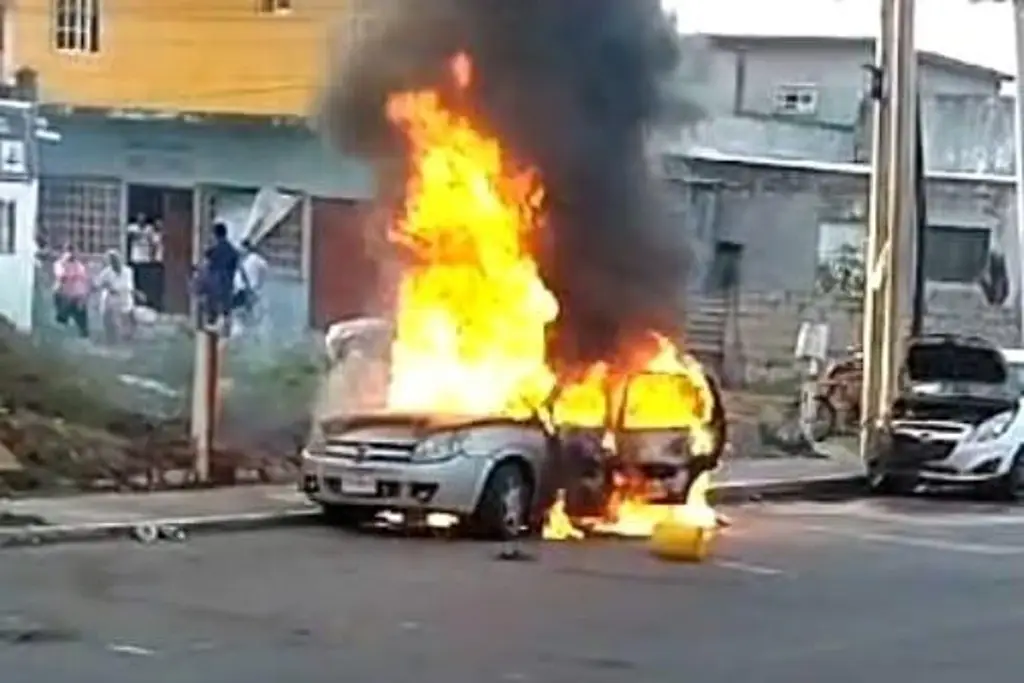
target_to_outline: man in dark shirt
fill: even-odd
[[[204,288],[208,315],[208,323],[215,324],[218,319],[222,320],[226,331],[230,329],[228,320],[231,307],[234,283],[240,260],[239,251],[228,241],[227,225],[219,221],[213,225],[213,243],[205,252]]]

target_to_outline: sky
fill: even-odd
[[[863,36],[878,35],[880,0],[662,0],[665,6],[678,12],[680,29],[685,32],[783,35],[818,35]],[[974,2],[967,0],[916,0],[916,42],[919,49],[938,52],[957,58],[1014,73],[1015,67],[1012,10],[1010,3]]]

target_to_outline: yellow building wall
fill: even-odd
[[[55,48],[53,0],[18,0],[11,10],[14,60],[16,67],[30,67],[38,72],[41,101],[91,107],[238,114],[281,115],[306,115],[313,111],[327,61],[328,40],[344,0],[292,0],[293,9],[288,15],[259,13],[259,0],[101,0],[101,43],[96,54],[62,53]]]

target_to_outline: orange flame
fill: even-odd
[[[540,225],[543,190],[535,170],[515,168],[497,140],[478,131],[468,119],[445,109],[438,93],[431,91],[394,95],[388,101],[388,117],[405,132],[411,146],[412,173],[408,181],[404,212],[393,228],[391,239],[408,250],[414,259],[401,276],[388,407],[404,411],[467,414],[504,414],[517,412],[516,401],[525,398],[541,401],[554,382],[545,364],[545,328],[558,314],[558,303],[544,284],[528,247]],[[462,54],[453,61],[453,75],[459,84],[468,79],[471,68],[468,56]],[[518,405],[518,414],[525,414],[525,405]]]
[[[488,135],[467,116],[448,106],[438,90],[398,93],[388,98],[386,116],[408,139],[411,163],[402,210],[391,228],[390,239],[408,255],[399,283],[387,407],[399,411],[528,417],[553,396],[557,381],[546,361],[546,330],[559,314],[559,304],[540,276],[532,248],[544,229],[544,188],[537,170],[517,164],[495,136]],[[617,422],[634,430],[685,429],[690,435],[692,450],[705,453],[713,444],[709,426],[713,397],[700,365],[663,336],[639,329],[634,344],[618,356],[584,369],[575,380],[560,386],[550,413],[554,423],[601,428]],[[642,495],[621,495],[610,512],[609,528],[633,527],[627,520],[648,515]],[[457,88],[465,91],[475,78],[471,56],[461,52],[450,61],[450,75]],[[549,523],[560,525],[565,512],[563,497],[549,516]],[[576,537],[564,528],[550,536]],[[614,447],[613,433],[605,438]]]

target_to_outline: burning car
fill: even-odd
[[[934,335],[913,340],[909,345],[901,379],[901,390],[892,407],[890,425],[878,435],[868,467],[871,490],[878,492],[909,492],[920,486],[935,487],[957,486],[977,488],[1004,498],[1018,498],[1024,484],[1024,416],[1020,408],[1020,392],[1001,350],[982,339],[949,335]]]
[[[659,501],[682,501],[699,477],[717,465],[725,439],[725,419],[718,400],[709,433],[694,433],[681,414],[676,424],[644,422],[629,397],[644,397],[646,389],[659,384],[662,390],[687,390],[687,376],[640,372],[622,382],[619,397],[607,397],[614,414],[609,424],[557,425],[558,407],[543,407],[529,417],[394,413],[388,411],[370,412],[320,421],[302,456],[302,487],[310,499],[322,506],[329,520],[346,525],[362,525],[386,510],[422,520],[458,520],[475,535],[504,538],[540,529],[558,500],[564,505],[557,512],[580,526],[612,523],[635,528],[624,533],[646,535],[656,516],[642,513],[627,521],[617,508],[626,500],[634,502],[634,513]]]
[[[401,137],[404,173],[391,172],[402,184],[388,222],[389,294],[387,321],[353,321],[333,327],[327,338],[328,355],[336,361],[321,402],[331,407],[317,416],[317,431],[303,454],[303,489],[333,517],[342,522],[360,522],[386,509],[412,516],[453,515],[483,534],[507,536],[540,524],[545,515],[564,531],[587,518],[606,529],[650,529],[652,500],[672,491],[680,498],[700,492],[724,445],[724,415],[712,380],[681,345],[680,288],[685,279],[683,249],[656,230],[654,194],[637,166],[624,176],[610,175],[619,186],[606,211],[592,212],[594,171],[573,162],[561,173],[548,158],[548,188],[542,170],[525,156],[544,157],[542,146],[511,149],[489,125],[477,99],[498,91],[476,85],[475,62],[468,52],[457,52],[446,62],[448,83],[388,93],[381,104],[386,122]],[[621,133],[621,152],[646,164],[632,123]],[[593,239],[612,230],[623,243]],[[560,4],[543,2],[533,9],[544,14]],[[549,188],[560,194],[559,201],[548,201]],[[573,196],[588,197],[588,203],[566,201]]]

